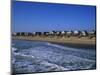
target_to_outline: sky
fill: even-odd
[[[58,31],[67,30],[65,31],[76,30],[95,30],[96,22],[96,7],[94,6],[79,5],[65,4],[48,3],[34,2],[17,1],[13,1],[12,6],[12,31],[15,32],[33,32],[40,31],[38,32],[48,31],[52,31],[53,30]]]

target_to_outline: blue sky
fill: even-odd
[[[87,6],[79,5],[63,4],[57,4],[45,3],[31,2],[13,1],[12,8],[12,31],[15,32],[26,32],[43,31],[47,31],[58,30],[56,31],[64,30],[68,31],[69,30],[90,30],[95,29],[96,19],[95,21],[96,7],[94,6]]]

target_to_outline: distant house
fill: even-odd
[[[21,32],[21,36],[25,36],[25,32]]]
[[[95,35],[97,33],[95,32],[97,31],[93,30],[87,33],[90,35]]]
[[[52,35],[55,33],[52,31],[50,31],[49,34]]]
[[[32,36],[32,33],[28,32],[28,36]]]
[[[56,31],[55,34],[57,37],[61,36],[61,34],[62,36],[61,31]]]
[[[12,32],[12,36],[16,36],[17,34],[15,31],[13,34]]]
[[[24,36],[28,36],[28,33],[26,32],[24,32]]]
[[[52,31],[51,30],[50,35],[55,36],[57,35],[57,31]]]
[[[80,35],[80,31],[76,30],[74,31],[73,32],[74,37],[75,36],[79,36]]]
[[[32,36],[32,33],[28,32],[17,32],[17,34],[16,32],[17,36]]]
[[[36,32],[32,32],[32,36],[35,36],[36,34]]]
[[[35,35],[38,36],[42,35],[42,33],[40,32],[35,32]]]
[[[81,31],[80,36],[83,37],[88,36],[88,35],[87,31],[83,30],[85,31]]]
[[[47,32],[43,33],[47,36],[52,37],[55,35],[54,31],[49,31],[51,32]]]
[[[49,32],[42,32],[41,35],[48,36],[49,34]]]
[[[16,32],[16,36],[21,36],[21,32]]]
[[[66,32],[67,31],[61,31],[61,35],[64,36]]]
[[[73,35],[73,31],[67,31],[66,34],[67,37],[69,37]]]
[[[94,30],[91,31],[90,32],[89,30],[88,35],[90,39],[96,36],[96,31]]]

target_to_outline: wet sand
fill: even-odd
[[[18,36],[14,37],[13,35],[12,39],[26,40],[28,40],[33,41],[31,40],[36,41],[43,41],[50,42],[56,44],[64,45],[65,46],[70,46],[68,47],[72,46],[70,47],[84,48],[96,48],[96,41],[95,37],[91,39],[88,38],[90,37],[80,37],[82,38],[74,37],[68,37],[70,38],[66,37],[38,37],[40,36],[33,37],[27,36],[29,37],[22,36]]]
[[[56,44],[69,47],[76,48],[89,49],[96,49],[96,45],[94,44],[77,44],[73,43],[75,44],[71,43],[59,43],[55,42],[51,42],[49,43]]]

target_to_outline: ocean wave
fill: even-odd
[[[57,56],[59,55],[52,52],[49,54],[48,51],[44,53],[43,51],[40,51],[44,49],[44,47],[42,48],[41,46],[40,48],[38,47],[35,48],[26,50],[23,50],[27,52],[25,53],[29,52],[29,54],[28,55],[24,54],[21,54],[25,52],[18,53],[14,53],[14,55],[16,58],[16,60],[19,60],[24,61],[22,60],[33,61],[34,60],[35,61],[34,64],[41,62],[42,62],[42,60],[46,59],[52,62],[52,63],[56,62],[54,63],[60,62],[58,63],[62,63],[62,66],[64,62],[65,63],[67,64],[68,63],[70,67],[72,67],[69,63],[76,63],[77,61],[77,66],[80,62],[85,64],[84,65],[86,64],[83,62],[89,63],[95,63],[95,61],[93,60],[87,59],[80,57],[69,54],[67,54],[67,55],[63,57],[64,56]],[[88,67],[87,68],[91,67],[93,65],[87,65]],[[33,56],[34,55],[36,56]]]
[[[67,70],[65,71],[72,70],[76,70],[87,69],[91,69],[92,67],[93,66],[97,63],[95,62],[97,61],[89,59],[87,56],[91,57],[92,54],[85,50],[84,52],[84,50],[76,49],[68,47],[61,46],[59,45],[46,42],[39,42],[39,46],[38,43],[37,44],[36,42],[37,46],[31,47],[27,49],[28,48],[24,49],[23,49],[12,47],[12,56],[13,54],[12,59],[13,71],[16,73],[25,73],[40,72],[58,71],[62,71]],[[85,54],[86,58],[83,58],[82,55],[84,56]],[[86,53],[88,54],[86,57]],[[32,45],[34,45],[33,42]],[[29,45],[28,43],[27,45]],[[16,47],[18,47],[17,45]],[[80,56],[77,56],[78,55]]]
[[[58,55],[59,57],[59,54],[55,53],[51,51],[50,53],[49,50],[51,50],[51,49],[43,47],[33,47],[35,48],[31,48],[27,50],[25,50],[21,53],[27,53],[28,51],[29,55],[36,55],[36,57],[45,58],[52,59],[49,57],[53,56],[51,57],[58,58],[59,61]],[[88,59],[77,56],[76,56],[72,54],[67,54],[66,57],[73,58],[72,60],[76,60],[77,61],[76,59],[81,60],[92,62],[95,62],[95,60]],[[57,48],[59,46],[60,47],[62,46],[57,45]],[[70,58],[69,62],[71,60]],[[66,49],[67,49],[67,48],[66,47]],[[44,50],[44,51],[43,52],[43,50]],[[29,51],[30,51],[30,52],[29,53]],[[55,55],[55,56],[54,57],[54,55]],[[63,57],[64,56],[62,56],[62,57]],[[61,56],[61,55],[60,55],[60,56]]]
[[[57,71],[62,71],[67,70],[65,71],[70,70],[84,69],[88,69],[92,67],[94,63],[92,61],[92,64],[90,60],[89,62],[91,63],[86,63],[82,61],[84,63],[85,67],[83,66],[79,63],[73,61],[74,58],[77,58],[75,57],[69,61],[72,61],[68,63],[67,61],[66,64],[67,66],[64,67],[60,65],[54,64],[56,63],[51,63],[47,61],[43,60],[39,58],[33,57],[35,56],[28,55],[17,53],[15,53],[15,56],[16,62],[13,63],[16,68],[15,69],[16,73],[25,73],[38,72],[42,72]],[[76,59],[75,59],[76,61],[78,60]],[[68,56],[71,57],[73,56]],[[79,61],[79,58],[78,59]]]
[[[55,47],[60,48],[64,50],[68,50],[73,51],[83,52],[88,53],[89,52],[90,54],[90,51],[87,51],[90,49],[88,49],[85,51],[81,49],[73,48],[66,46],[67,47],[56,44],[53,44],[48,42],[47,44],[46,42],[47,45]]]
[[[58,57],[59,57],[59,54],[52,51],[51,50],[50,48],[42,47],[42,46],[31,48],[30,49],[24,49],[20,51],[20,53],[23,53],[23,54],[21,54],[21,56],[24,56],[24,54],[27,54],[30,58],[33,54],[35,56],[44,59],[48,58],[48,59],[52,59],[50,57],[56,58],[57,56],[58,60],[60,59]],[[85,61],[95,62],[95,60],[91,60],[91,59],[83,58],[83,57],[79,57],[79,56],[77,56],[72,53],[72,54],[67,54],[66,57],[70,57],[70,58],[73,57],[73,60],[75,58],[75,59],[84,60]],[[66,47],[60,46],[59,45],[55,45],[55,44],[49,44],[49,45],[53,45],[53,46],[60,47],[60,48],[65,48],[63,50],[68,50],[68,49],[71,50],[72,49],[74,51],[74,49],[72,48],[71,49]],[[16,48],[13,49],[14,51],[16,51]],[[13,55],[16,55],[17,53]],[[60,55],[61,57],[64,57]],[[19,55],[20,56],[20,54]],[[54,60],[55,61],[55,59]],[[76,50],[75,50],[76,51]],[[28,58],[28,57],[27,57]],[[53,61],[53,60],[52,60]],[[70,61],[70,60],[69,61]]]
[[[55,71],[68,70],[68,69],[61,66],[57,65],[53,63],[49,63],[49,62],[35,57],[30,55],[27,55],[19,53],[15,53],[14,56],[15,54],[14,58],[15,56],[16,62],[13,62],[13,64],[16,68],[15,69],[17,73],[22,73],[20,72],[25,73],[23,72],[28,73],[31,71],[32,72],[36,71],[34,72],[42,72]],[[27,68],[27,71],[22,71],[25,70],[26,70]],[[24,62],[24,63],[23,64],[23,62]],[[31,67],[30,68],[30,66],[31,66]],[[35,68],[36,67],[38,68]]]

